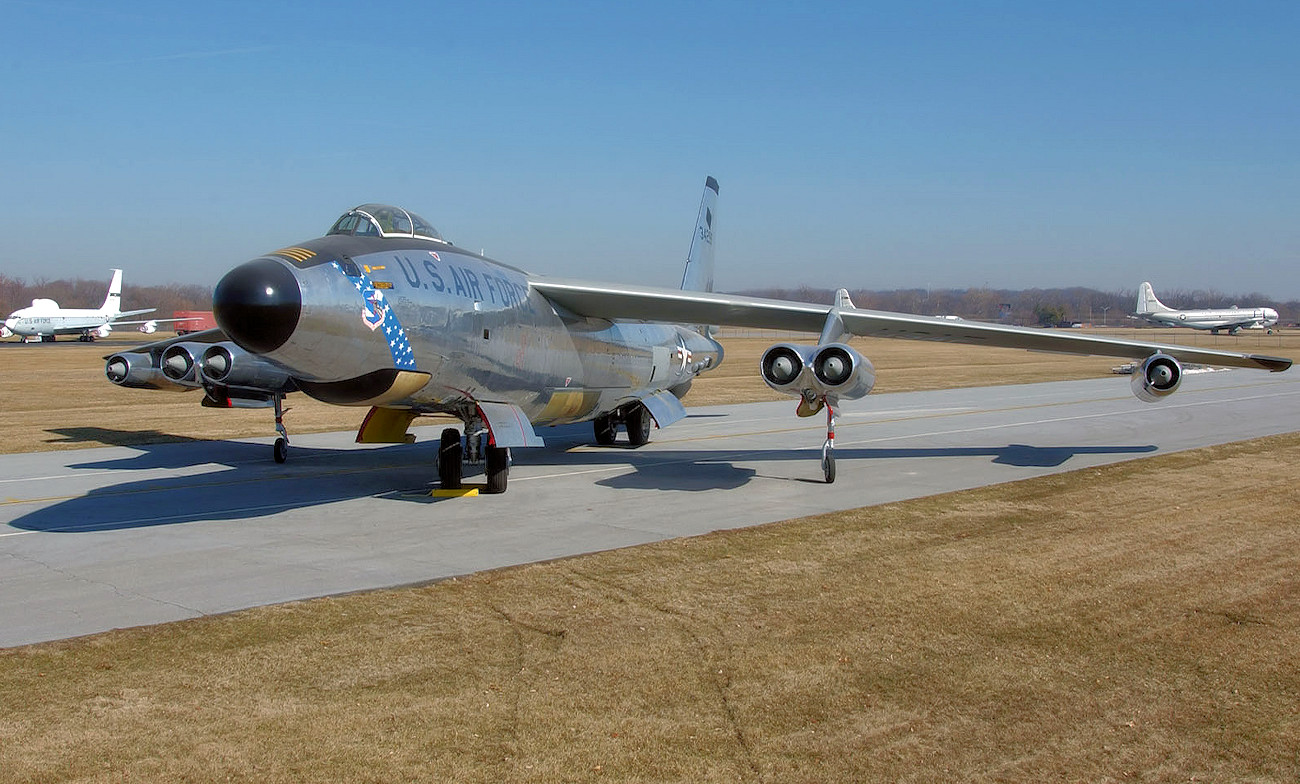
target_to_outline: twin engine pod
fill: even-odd
[[[874,368],[869,360],[852,348],[842,343],[832,343],[816,346],[783,343],[775,345],[766,350],[760,360],[760,368],[763,379],[771,389],[791,395],[807,397],[807,392],[816,397],[828,395],[843,399],[856,399],[867,395],[874,386],[875,378]]]
[[[1156,353],[1145,359],[1132,375],[1131,384],[1133,393],[1138,399],[1149,403],[1158,401],[1176,391],[1182,380],[1182,368],[1175,358],[1166,354]]]

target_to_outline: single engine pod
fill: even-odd
[[[1182,376],[1182,368],[1176,359],[1166,354],[1156,353],[1144,360],[1133,374],[1131,381],[1132,391],[1137,398],[1145,402],[1156,402],[1174,393],[1180,385]]]

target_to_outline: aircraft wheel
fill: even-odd
[[[281,437],[276,439],[273,448],[273,456],[276,463],[282,464],[287,461],[288,451],[288,443],[285,438]]]
[[[836,476],[836,469],[834,453],[824,446],[821,463],[823,471],[826,484],[834,483]]]
[[[460,489],[462,485],[462,448],[459,431],[453,428],[448,428],[441,431],[438,464],[438,470],[441,489]]]
[[[490,494],[498,494],[506,492],[510,461],[508,448],[489,446],[486,450],[486,465],[485,469],[486,481],[485,493]]]
[[[611,415],[603,415],[594,419],[593,422],[596,443],[601,446],[610,446],[615,443],[616,435],[616,426]]]
[[[626,424],[630,445],[635,446],[642,446],[648,442],[651,429],[651,416],[649,410],[642,404],[638,403],[633,405],[626,415]]]

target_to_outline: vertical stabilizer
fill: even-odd
[[[689,252],[681,286],[682,290],[712,292],[714,283],[714,231],[719,187],[717,180],[710,176],[706,178],[705,187]]]
[[[123,273],[121,269],[112,269],[112,277],[106,298],[100,310],[107,315],[117,315],[121,313],[120,302],[121,298],[122,278]]]
[[[1144,281],[1139,288],[1136,311],[1137,315],[1149,314],[1170,311],[1171,309],[1162,304],[1157,298],[1150,283]]]

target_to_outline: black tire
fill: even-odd
[[[836,476],[836,468],[834,454],[831,452],[824,452],[822,459],[822,465],[825,481],[828,484],[834,483]]]
[[[644,405],[637,403],[632,406],[627,413],[625,420],[630,444],[634,446],[642,446],[649,441],[651,426],[651,416],[649,411]]]
[[[486,450],[486,459],[485,476],[486,480],[485,489],[485,494],[496,494],[505,493],[507,486],[510,460],[508,448],[489,446]]]
[[[288,443],[285,438],[281,437],[276,439],[273,448],[273,453],[274,461],[279,464],[283,464],[287,461],[288,451]]]
[[[463,454],[459,431],[453,428],[447,428],[442,431],[440,439],[440,447],[438,461],[438,470],[441,489],[461,489],[463,470],[462,460]]]
[[[610,446],[614,444],[616,439],[616,426],[612,415],[602,415],[593,420],[593,424],[596,444],[602,446]]]

